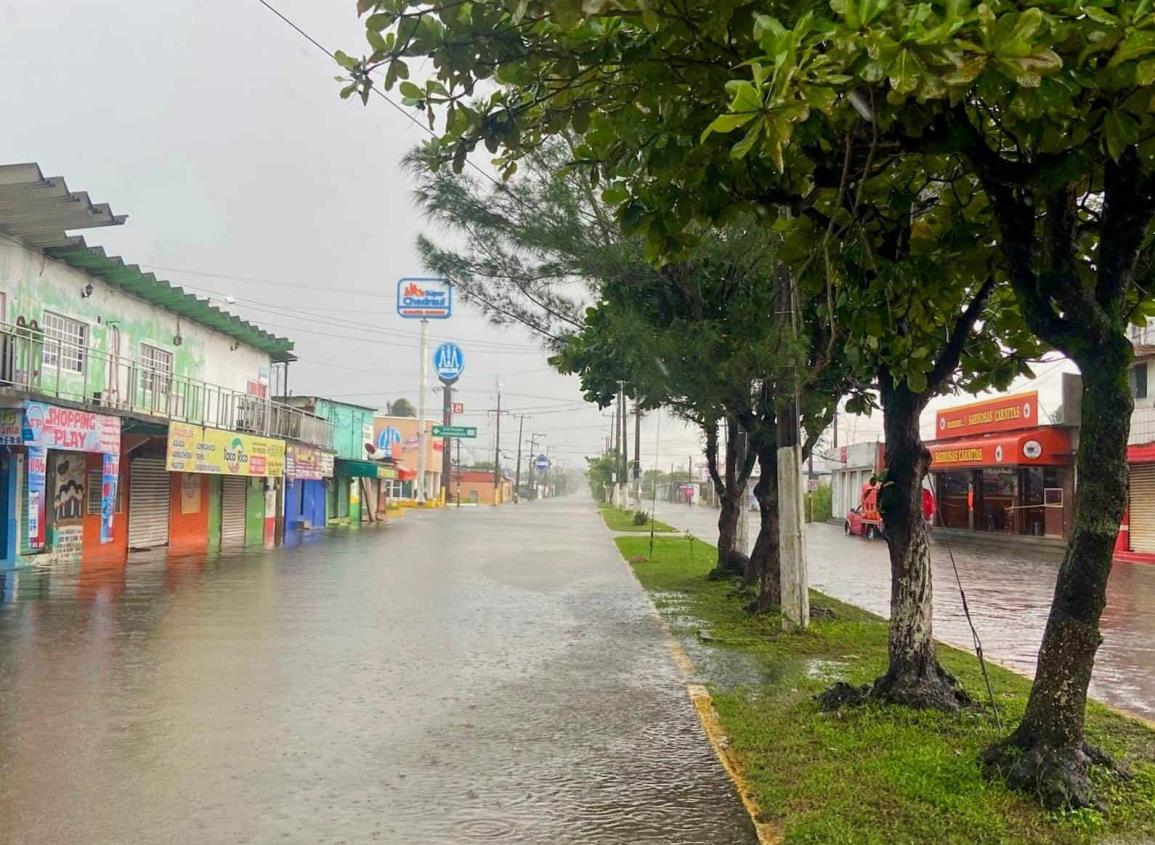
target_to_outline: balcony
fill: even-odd
[[[60,399],[90,407],[149,417],[297,441],[331,451],[334,441],[333,423],[292,406],[171,373],[171,366],[96,351],[77,343],[48,337],[40,330],[0,323],[0,389],[54,399]]]

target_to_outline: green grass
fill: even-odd
[[[598,507],[607,526],[611,531],[624,532],[649,532],[652,524],[655,532],[674,532],[676,529],[660,521],[652,520],[642,525],[636,525],[633,521],[633,512],[611,505],[604,504]]]
[[[647,560],[648,538],[625,537],[615,541],[677,637],[686,641],[707,628],[714,640],[689,647],[690,654],[709,649],[697,666],[767,819],[783,822],[788,843],[1129,843],[1155,840],[1155,731],[1093,703],[1088,716],[1088,738],[1127,764],[1136,777],[1128,785],[1103,776],[1100,787],[1109,804],[1107,812],[1049,813],[1030,799],[982,776],[977,760],[980,751],[1001,735],[987,709],[951,715],[872,705],[839,713],[821,713],[812,699],[838,679],[861,685],[875,679],[886,666],[887,626],[881,618],[812,591],[812,605],[834,609],[835,620],[814,622],[805,635],[782,635],[779,616],[753,618],[744,613],[731,585],[704,579],[715,560],[712,546],[682,538],[657,539],[653,560]],[[1027,679],[998,667],[990,667],[992,683],[1005,723],[1021,719],[1029,686]],[[977,700],[987,698],[975,657],[940,645],[940,658]],[[746,667],[739,674],[726,670],[737,663]]]

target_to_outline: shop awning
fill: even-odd
[[[384,465],[371,461],[343,459],[338,458],[335,463],[335,474],[339,476],[366,478],[377,478],[379,469]]]
[[[398,479],[402,481],[410,481],[415,480],[417,476],[417,472],[400,464],[396,464],[396,468],[398,472]]]
[[[1061,428],[1041,427],[1008,435],[955,439],[927,443],[932,459],[931,469],[940,471],[956,468],[1045,465],[1070,465],[1072,461],[1072,450],[1069,432]]]

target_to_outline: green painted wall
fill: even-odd
[[[258,480],[259,483],[255,485],[250,481],[247,488],[245,544],[255,546],[264,545],[265,499],[264,481]]]
[[[220,550],[221,530],[221,513],[222,503],[221,498],[222,480],[220,476],[209,476],[208,492],[208,542],[207,547],[209,551],[216,551]]]
[[[372,428],[375,412],[369,409],[324,399],[317,399],[315,414],[334,423],[334,447],[338,457],[348,459],[364,459],[364,452],[362,434],[365,424]]]

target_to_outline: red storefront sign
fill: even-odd
[[[932,470],[942,471],[954,468],[969,468],[1024,465],[1070,465],[1072,456],[1070,437],[1066,430],[1058,428],[1038,428],[1033,430],[1012,435],[946,441],[927,444],[932,458]]]
[[[939,439],[944,439],[1032,428],[1038,425],[1038,400],[1036,392],[1024,392],[938,411],[936,415],[936,434]]]

